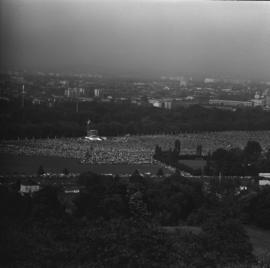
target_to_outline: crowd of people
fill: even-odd
[[[3,141],[0,142],[0,152],[7,153],[27,155],[31,156],[35,155],[44,156],[55,156],[67,158],[75,158],[86,163],[131,163],[136,164],[149,163],[153,163],[153,153],[157,144],[164,150],[173,149],[175,140],[179,140],[181,144],[181,154],[195,154],[197,145],[202,145],[202,152],[204,155],[219,148],[223,148],[227,149],[236,147],[243,148],[249,140],[254,140],[259,142],[264,150],[269,149],[270,143],[270,131],[255,131],[251,132],[241,131],[229,131],[227,132],[189,133],[183,133],[176,135],[156,135],[134,136],[115,137],[100,141],[90,141],[83,138],[67,138],[45,139],[23,139]]]
[[[181,144],[181,154],[195,154],[197,146],[200,145],[202,146],[202,154],[205,155],[209,152],[213,152],[219,148],[229,149],[237,147],[243,149],[249,140],[255,141],[259,142],[265,152],[267,150],[270,148],[270,131],[226,131],[224,132],[211,132],[189,133],[182,133],[175,135],[167,135],[145,136],[138,137],[138,139],[142,140],[147,148],[152,148],[156,145],[158,145],[164,150],[173,149],[175,140],[178,139]]]

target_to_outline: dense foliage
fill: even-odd
[[[94,128],[98,129],[101,135],[112,136],[127,134],[144,134],[171,133],[201,131],[247,130],[266,130],[270,129],[270,113],[262,110],[258,108],[254,109],[239,109],[235,112],[227,110],[203,108],[197,105],[186,108],[180,107],[172,111],[151,107],[138,106],[128,103],[80,102],[78,112],[76,112],[76,102],[55,103],[51,108],[45,105],[34,105],[30,102],[25,105],[24,109],[20,108],[21,104],[20,101],[13,100],[8,103],[4,102],[1,103],[1,114],[0,121],[2,128],[1,127],[0,137],[7,139],[22,137],[72,137],[82,136],[86,134],[86,128],[85,123],[90,118],[94,124]]]
[[[262,190],[248,199],[243,196],[236,196],[232,194],[234,190],[219,191],[219,195],[215,184],[210,182],[210,189],[206,191],[204,185],[201,181],[183,178],[177,173],[164,179],[161,174],[155,178],[144,178],[136,170],[129,178],[106,176],[89,173],[82,174],[77,180],[82,192],[73,196],[66,196],[60,189],[53,187],[46,187],[31,196],[21,196],[17,191],[17,185],[6,187],[2,185],[0,189],[1,237],[0,246],[2,255],[1,264],[6,266],[19,267],[210,267],[225,266],[231,264],[245,264],[249,265],[255,261],[249,240],[240,222],[242,215],[246,215],[246,221],[262,223],[266,226],[269,222],[269,218],[257,217],[261,213],[269,216],[269,189]],[[168,233],[163,226],[179,226],[188,224],[201,226],[201,231],[194,234],[179,230]],[[71,214],[66,212],[70,200],[73,205]]]
[[[260,144],[255,141],[248,141],[246,145],[243,149],[237,148],[233,148],[227,149],[220,148],[214,151],[211,155],[209,152],[207,156],[203,156],[198,153],[200,146],[198,146],[197,150],[197,154],[191,155],[180,155],[180,145],[176,145],[181,141],[176,140],[176,143],[173,150],[163,151],[162,148],[157,145],[155,149],[154,158],[166,164],[177,168],[181,170],[186,171],[194,175],[206,175],[217,176],[221,175],[230,176],[257,176],[259,172],[270,172],[270,149],[266,152],[262,153],[262,149]],[[206,166],[202,169],[195,169],[183,164],[178,161],[182,159],[190,159],[195,160],[197,159],[206,160]]]

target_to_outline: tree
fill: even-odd
[[[33,196],[33,207],[32,212],[34,217],[41,219],[52,217],[58,217],[64,214],[64,208],[58,199],[59,189],[55,187],[51,186],[46,186],[38,192],[36,192]]]
[[[38,175],[43,175],[45,173],[44,169],[42,165],[40,165],[37,172]]]
[[[66,168],[63,169],[63,174],[68,175],[69,174],[69,170]]]
[[[155,148],[155,150],[154,157],[158,158],[162,153],[162,150],[160,146],[156,145]]]
[[[164,173],[162,168],[159,168],[157,172],[157,176],[161,177],[164,176]]]
[[[269,148],[266,153],[265,155],[267,160],[270,160],[270,148]]]
[[[230,264],[234,264],[249,263],[255,260],[252,254],[252,246],[246,233],[242,225],[236,219],[228,218],[224,215],[220,214],[216,214],[209,218],[207,222],[203,224],[204,238],[206,242],[206,247],[208,252],[216,262],[218,264],[226,265]]]
[[[179,139],[178,139],[176,140],[175,141],[174,147],[174,151],[178,156],[180,154],[181,150],[181,143]]]
[[[259,143],[256,141],[248,141],[244,149],[244,155],[245,159],[249,162],[256,162],[259,158],[261,154],[262,150],[260,143]]]
[[[198,145],[196,149],[196,153],[198,156],[202,156],[202,145]]]
[[[256,196],[250,200],[247,209],[246,207],[246,211],[250,216],[250,220],[258,226],[266,229],[270,229],[270,187],[265,186],[262,190],[258,192]]]
[[[142,175],[141,177],[141,175],[137,169],[133,172],[133,173],[129,179],[130,182],[133,183],[144,183],[144,179]]]

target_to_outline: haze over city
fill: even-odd
[[[177,1],[77,1],[59,0],[55,1],[13,0],[3,0],[1,4],[1,55],[3,68],[15,67],[39,70],[94,72],[117,75],[138,75],[142,76],[179,75],[190,75],[228,77],[250,79],[270,79],[270,4],[266,2]]]

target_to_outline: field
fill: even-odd
[[[251,132],[241,131],[229,131],[223,132],[196,133],[192,134],[184,133],[177,135],[159,135],[129,136],[109,138],[103,141],[90,141],[83,138],[36,139],[28,139],[8,140],[0,142],[0,151],[2,155],[0,159],[0,174],[14,172],[23,173],[35,173],[39,165],[43,165],[46,170],[53,172],[61,172],[65,167],[73,172],[79,172],[87,170],[91,170],[104,173],[114,173],[122,174],[129,173],[137,168],[143,170],[140,172],[155,172],[160,166],[153,161],[153,154],[156,145],[160,145],[163,150],[167,150],[174,147],[175,140],[179,139],[181,143],[181,154],[194,154],[196,150],[197,145],[202,145],[203,155],[213,151],[219,148],[227,148],[238,147],[243,148],[249,140],[255,140],[259,142],[264,150],[270,149],[270,131],[255,131]],[[201,160],[198,161],[180,160],[185,164],[194,168],[201,168],[205,163]]]
[[[206,164],[206,160],[180,160],[179,163],[181,163],[194,169],[200,169],[204,168]]]
[[[14,155],[9,154],[0,154],[0,174],[36,174],[38,169],[41,164],[45,171],[51,173],[59,173],[63,172],[64,168],[67,168],[69,172],[76,173],[91,171],[98,173],[107,174],[129,174],[133,173],[136,168],[142,173],[148,173],[157,174],[158,169],[162,167],[165,173],[170,173],[170,171],[164,167],[157,163],[149,164],[126,164],[122,163],[114,164],[83,164],[78,161],[78,159],[56,157],[36,156]]]

